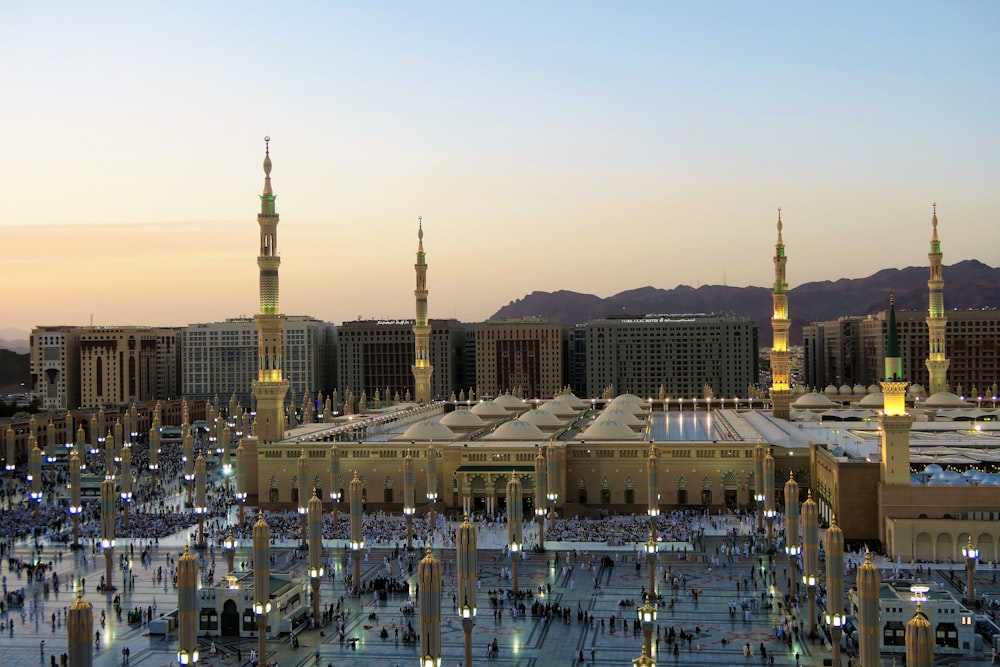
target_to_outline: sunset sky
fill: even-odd
[[[691,284],[770,285],[777,206],[783,210],[789,283],[864,276],[883,268],[926,264],[932,201],[937,201],[945,265],[973,257],[1000,266],[1000,3],[974,0],[957,2],[330,2],[7,2],[1,9],[0,73],[5,251],[0,278],[6,300],[2,329],[58,324],[185,325],[257,312],[257,224],[265,135],[270,135],[277,209],[283,312],[332,320],[412,317],[417,218],[423,215],[431,316],[476,321],[532,291],[567,289],[607,296],[627,289]]]

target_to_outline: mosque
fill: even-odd
[[[520,398],[514,390],[488,400],[469,395],[429,404],[428,304],[427,263],[421,222],[416,255],[414,401],[362,400],[356,413],[334,415],[337,399],[304,400],[302,424],[285,414],[288,383],[282,376],[281,316],[278,302],[277,216],[268,155],[264,162],[265,182],[258,219],[260,233],[259,375],[255,383],[256,415],[250,435],[239,441],[237,476],[246,504],[272,510],[301,508],[315,490],[332,510],[355,474],[361,482],[366,509],[401,513],[408,493],[422,500],[412,511],[493,512],[505,509],[507,481],[515,474],[522,482],[524,516],[562,516],[644,512],[646,508],[719,510],[753,507],[761,479],[755,463],[768,448],[779,482],[793,476],[818,504],[824,524],[836,516],[848,543],[867,543],[901,559],[937,561],[961,558],[961,548],[972,541],[984,560],[995,560],[1000,552],[1000,428],[997,407],[970,406],[948,390],[942,264],[936,208],[932,219],[928,316],[930,396],[918,402],[923,388],[910,386],[901,371],[893,302],[888,308],[886,370],[882,382],[848,404],[791,386],[785,245],[779,208],[774,261],[772,387],[765,400],[717,399],[708,388],[702,401],[615,394],[612,389],[599,398],[582,399],[565,390],[543,399]],[[655,470],[658,488],[649,489],[649,470]]]

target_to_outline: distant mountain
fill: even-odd
[[[30,350],[29,340],[25,339],[11,340],[0,338],[0,349],[3,349],[24,354],[28,353]]]
[[[510,318],[539,317],[572,325],[595,319],[629,315],[691,313],[723,313],[751,317],[758,322],[761,346],[771,345],[771,287],[734,287],[709,285],[696,288],[682,285],[669,290],[647,287],[630,290],[605,298],[570,291],[534,292],[503,307],[490,317],[489,322]],[[887,308],[889,291],[894,291],[897,307],[902,310],[926,310],[928,267],[883,270],[865,278],[804,283],[789,290],[792,344],[800,344],[803,325],[816,321],[832,320],[845,315],[867,315]],[[1000,307],[1000,270],[975,260],[966,260],[944,268],[946,308],[959,310]]]
[[[0,393],[20,393],[30,389],[31,383],[29,353],[20,354],[7,349],[0,349]]]

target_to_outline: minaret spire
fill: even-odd
[[[907,381],[903,376],[894,301],[894,295],[890,295],[890,301],[887,319],[885,366],[885,375],[881,382],[884,400],[884,410],[879,416],[882,450],[881,473],[881,481],[886,484],[895,485],[906,485],[910,484],[909,451],[909,432],[914,418],[906,410],[905,404]]]
[[[771,371],[772,381],[771,394],[773,416],[788,419],[790,415],[790,357],[788,347],[788,340],[790,325],[788,310],[785,248],[782,236],[783,225],[780,207],[778,207],[777,238],[775,249],[774,264],[775,276],[772,293],[773,309],[772,323],[773,343],[771,354]]]
[[[412,368],[415,384],[414,400],[418,403],[425,403],[431,400],[430,382],[433,371],[429,358],[429,340],[431,328],[428,323],[428,309],[427,302],[428,292],[426,279],[427,267],[423,243],[422,215],[418,219],[418,247],[416,255],[415,271],[416,275],[416,288],[414,292],[416,304],[415,322],[413,328],[415,348],[415,360]]]
[[[929,337],[928,358],[924,361],[930,375],[927,390],[929,395],[944,391],[947,387],[946,376],[949,365],[949,361],[945,354],[947,316],[944,312],[942,263],[943,257],[938,236],[938,219],[936,213],[936,203],[932,203],[932,235],[928,257],[930,273],[928,283],[929,297],[927,322]]]
[[[257,400],[256,433],[262,442],[280,440],[284,433],[284,401],[289,385],[282,373],[284,316],[280,311],[278,270],[280,265],[280,257],[277,250],[277,228],[279,217],[275,210],[275,197],[272,190],[270,176],[272,165],[269,153],[269,137],[265,137],[265,158],[263,164],[265,178],[258,221],[260,233],[260,247],[257,262],[259,270],[259,293],[260,311],[255,317],[258,333],[258,379],[253,384],[253,392]]]

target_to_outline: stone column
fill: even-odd
[[[915,614],[907,624],[905,632],[906,667],[934,667],[934,657],[935,639],[932,625],[922,609],[922,604],[918,600]]]
[[[356,470],[349,486],[350,516],[350,546],[353,563],[353,585],[356,590],[361,588],[361,552],[364,547],[363,528],[362,483]]]
[[[788,556],[789,580],[789,595],[795,596],[797,591],[797,578],[796,573],[798,556],[800,552],[799,539],[799,488],[790,470],[788,479],[784,487],[785,511],[785,538],[786,545],[785,550]]]
[[[534,512],[539,529],[539,546],[544,552],[545,546],[545,524],[547,475],[545,459],[540,450],[535,457],[534,466],[535,481],[534,492]]]
[[[515,595],[519,590],[519,578],[518,571],[520,550],[523,546],[523,529],[522,486],[517,477],[516,472],[512,472],[506,488],[507,500],[507,518],[508,540],[512,566],[513,588]]]
[[[818,506],[812,498],[810,489],[806,501],[802,504],[801,511],[804,550],[803,551],[804,581],[807,586],[809,622],[809,636],[813,637],[816,633],[816,582],[818,578],[818,544],[819,540],[818,515]]]
[[[177,655],[179,664],[196,664],[199,660],[199,655],[197,635],[197,587],[198,571],[196,559],[190,552],[189,547],[185,543],[184,552],[177,562],[178,598],[178,651]]]
[[[198,549],[204,549],[207,545],[205,531],[205,516],[208,510],[207,503],[207,463],[203,453],[199,452],[195,462],[195,498],[193,510],[198,518],[198,536],[196,545]]]
[[[426,555],[418,564],[419,610],[420,614],[419,621],[420,659],[422,667],[429,662],[436,667],[440,662],[442,653],[441,646],[441,573],[440,562],[434,556],[429,546]]]
[[[91,604],[83,599],[82,591],[78,591],[75,602],[69,608],[66,621],[68,637],[68,648],[69,664],[73,667],[90,667],[93,663],[93,650],[92,643],[95,639],[93,624],[93,616]]]
[[[831,637],[833,652],[833,667],[840,667],[840,641],[842,634],[842,623],[844,611],[843,595],[844,589],[844,542],[843,533],[837,524],[836,516],[832,516],[831,524],[825,535],[826,571],[827,595],[827,621],[830,625]]]
[[[263,520],[263,514],[259,512],[259,518],[253,528],[252,536],[254,560],[254,611],[256,618],[258,630],[258,657],[260,665],[264,665],[268,662],[266,656],[268,615],[271,609],[270,594],[269,548],[270,536],[269,525]]]
[[[880,621],[879,598],[881,580],[879,572],[873,561],[871,552],[866,549],[865,562],[858,568],[856,582],[858,599],[859,645],[859,653],[860,667],[880,667]]]
[[[467,514],[464,521],[456,531],[456,550],[459,597],[458,601],[465,641],[465,665],[472,666],[472,643],[471,634],[477,610],[477,579],[478,575],[477,560],[477,540],[475,528],[470,522]]]
[[[106,562],[105,585],[105,590],[110,596],[110,591],[114,588],[112,584],[112,575],[115,540],[115,495],[114,480],[107,478],[101,483],[101,546],[104,552]]]
[[[406,546],[408,551],[412,549],[413,531],[413,516],[416,510],[415,503],[415,478],[414,463],[411,451],[407,451],[403,464],[404,497],[403,502],[403,513],[406,520]]]
[[[309,538],[308,542],[309,556],[309,575],[311,580],[313,603],[313,615],[315,624],[318,629],[323,626],[320,613],[320,586],[322,577],[324,573],[323,560],[322,525],[322,503],[315,491],[308,504],[308,516]]]
[[[769,448],[765,455],[763,463],[764,505],[764,514],[767,532],[766,537],[767,542],[766,546],[766,550],[770,550],[773,545],[773,525],[776,512],[775,509],[775,463]]]

